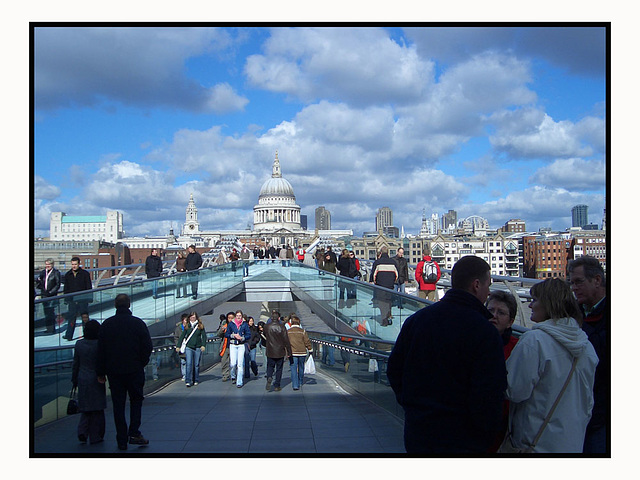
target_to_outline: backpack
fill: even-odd
[[[432,284],[436,283],[438,278],[438,272],[437,267],[435,263],[431,261],[429,262],[425,261],[423,265],[423,269],[422,276],[424,282]]]

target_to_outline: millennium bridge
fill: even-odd
[[[55,331],[46,328],[43,303],[52,299],[34,301],[31,326],[31,419],[30,454],[36,457],[67,456],[223,454],[262,453],[292,455],[398,455],[403,453],[403,414],[386,379],[386,361],[405,319],[431,302],[409,294],[392,293],[392,324],[383,323],[375,293],[382,287],[318,270],[309,261],[251,260],[248,275],[243,275],[242,261],[213,266],[209,261],[196,274],[175,272],[175,263],[165,263],[165,276],[149,280],[139,273],[145,266],[137,264],[103,269],[88,269],[93,278],[94,290],[55,297]],[[110,398],[107,403],[105,441],[91,446],[77,441],[77,417],[65,413],[71,387],[71,368],[75,341],[82,336],[82,321],[78,318],[74,340],[64,340],[68,301],[89,300],[89,317],[100,322],[114,314],[114,298],[122,292],[130,296],[132,313],[146,322],[155,346],[147,367],[141,430],[151,444],[117,451]],[[259,322],[267,320],[275,309],[284,317],[295,311],[311,339],[317,373],[305,376],[304,386],[296,392],[292,390],[285,361],[281,392],[265,391],[266,358],[262,349],[258,348],[259,375],[251,375],[242,389],[221,380],[220,355],[221,340],[216,336],[220,315],[239,309]],[[208,341],[201,365],[199,386],[186,389],[175,352],[173,333],[182,313],[196,311],[204,321]],[[514,333],[520,334],[529,326],[528,289],[537,280],[509,277],[493,277],[492,289],[506,289],[520,298]],[[198,296],[177,297],[177,289],[198,279]],[[437,285],[440,299],[450,284],[448,270]],[[362,262],[363,279],[367,278],[371,263]],[[356,327],[365,324],[366,333]]]

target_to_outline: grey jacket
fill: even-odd
[[[81,339],[76,342],[72,370],[72,384],[78,387],[77,398],[79,411],[84,412],[103,410],[106,408],[106,395],[105,384],[99,383],[97,379],[96,368],[98,345],[98,339]]]

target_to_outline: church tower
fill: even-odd
[[[197,209],[193,198],[193,194],[190,194],[190,199],[186,211],[186,215],[185,222],[183,228],[182,235],[190,235],[194,234],[199,233],[199,224],[197,218]]]

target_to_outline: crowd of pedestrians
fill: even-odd
[[[412,454],[555,453],[606,453],[610,444],[607,427],[610,410],[609,325],[604,271],[596,259],[585,256],[569,262],[567,282],[554,277],[534,284],[530,291],[532,328],[517,338],[512,329],[519,307],[518,300],[507,291],[491,291],[490,266],[477,256],[461,257],[451,272],[451,287],[442,299],[406,318],[393,347],[386,370],[389,383],[405,413],[405,449]],[[105,383],[109,379],[118,448],[149,443],[140,431],[145,371],[153,349],[146,323],[131,314],[129,296],[122,294],[115,298],[116,313],[101,324],[88,318],[91,285],[89,276],[75,256],[70,270],[62,277],[49,258],[37,281],[46,299],[55,296],[63,279],[65,293],[84,292],[71,298],[65,338],[73,338],[77,313],[83,317],[83,338],[76,343],[71,382],[78,391],[78,403],[81,414],[77,432],[80,442],[100,443],[104,438],[106,398]],[[267,322],[257,322],[239,310],[220,316],[219,330],[222,379],[242,388],[252,374],[258,378],[257,352],[265,357],[266,390],[281,392],[285,360],[290,364],[292,390],[302,389],[305,364],[313,347],[295,312],[284,318],[275,309]],[[201,355],[206,351],[207,335],[199,314],[193,311],[183,314],[174,332],[175,352],[186,387],[198,386]],[[378,285],[375,300],[383,313],[383,325],[390,325],[392,292],[401,292],[408,279],[408,269],[401,248],[392,259],[383,246],[372,268],[370,281]],[[344,249],[338,259],[330,247],[317,253],[319,269],[353,279],[360,275],[359,263],[351,251]],[[415,273],[421,297],[430,299],[442,272],[425,248]],[[176,266],[185,271],[196,271],[201,264],[192,247]],[[348,282],[340,283],[340,301],[346,306],[356,297]],[[52,331],[56,326],[52,302],[45,305],[46,327]],[[323,347],[323,362],[334,364],[333,349]],[[363,337],[372,332],[365,319],[356,328]],[[190,276],[189,282],[192,296],[197,297],[197,280]],[[154,258],[146,263],[150,271],[162,272]],[[291,261],[285,247],[282,261]],[[129,401],[129,415],[124,415],[127,397]],[[342,359],[348,373],[349,358]],[[343,336],[340,341],[346,344],[352,339]]]

